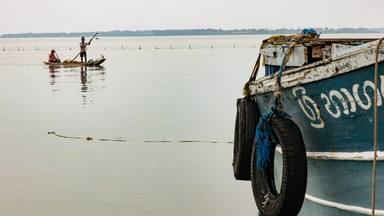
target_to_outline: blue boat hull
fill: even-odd
[[[366,155],[371,153],[374,149],[374,64],[359,69],[325,79],[297,86],[282,89],[282,96],[281,101],[284,106],[284,111],[291,114],[293,120],[301,130],[308,154],[312,154],[312,157],[308,157],[308,180],[306,198],[300,215],[367,215],[372,204],[372,159],[362,159],[363,156],[353,156],[359,153]],[[384,63],[379,64],[379,73],[378,104],[378,142],[379,140],[378,151],[384,151],[384,91]],[[379,160],[377,164],[376,191],[376,208],[380,214],[384,209],[384,161]],[[274,92],[256,94],[256,101],[261,113],[268,113],[275,102]],[[350,156],[345,158],[332,157],[338,154]]]
[[[309,176],[308,180],[307,195],[326,201],[337,203],[338,205],[345,205],[345,209],[341,209],[334,207],[332,208],[328,205],[320,204],[307,199],[302,210],[302,215],[312,215],[314,206],[318,206],[319,212],[315,211],[319,215],[367,215],[362,213],[358,213],[352,210],[355,207],[359,207],[367,209],[366,213],[369,213],[372,205],[372,161],[344,161],[308,160],[308,170]],[[376,180],[377,184],[376,191],[376,209],[380,210],[384,210],[384,195],[382,192],[384,189],[384,164],[381,160],[377,165],[377,175]],[[325,207],[328,207],[323,210],[320,210]]]
[[[350,152],[373,151],[373,136],[374,118],[373,105],[374,90],[372,86],[374,83],[374,65],[327,79],[291,88],[282,89],[282,101],[285,111],[293,116],[293,120],[299,125],[308,151],[333,151]],[[275,99],[273,92],[257,95],[256,101],[259,107],[261,113],[268,113],[274,105]],[[384,114],[380,116],[380,113],[384,113],[384,105],[378,106],[379,120],[378,131],[383,131],[384,127]],[[384,83],[384,77],[379,78],[379,92],[382,97],[384,94],[384,89],[380,88]],[[316,107],[308,100],[311,100],[319,107],[320,115],[317,114]],[[384,140],[384,133],[379,133],[378,140]],[[379,72],[384,70],[384,62],[379,65]],[[322,119],[325,127],[319,128],[321,124]],[[357,98],[353,95],[354,89],[357,94]],[[379,149],[384,150],[384,146],[380,145]],[[348,96],[352,97],[352,101],[348,100]],[[344,109],[343,102],[348,106]],[[342,101],[337,97],[343,96]],[[379,73],[383,77],[383,72]],[[326,105],[330,103],[329,107]]]
[[[372,177],[372,161],[342,161],[318,160],[308,159],[308,177],[306,197],[302,208],[299,215],[307,216],[310,215],[336,215],[340,216],[361,215],[370,215],[371,211]],[[381,210],[384,205],[384,196],[381,192],[384,188],[384,184],[379,184],[384,181],[384,175],[377,175],[376,209]],[[282,170],[281,156],[276,152],[275,166],[276,170]],[[380,161],[377,165],[377,173],[384,174],[384,162]],[[276,175],[277,182],[280,182],[281,176],[281,172],[277,172]]]

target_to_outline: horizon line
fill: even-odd
[[[94,32],[98,32],[101,34],[108,34],[106,36],[163,36],[170,35],[168,36],[177,35],[213,35],[221,33],[222,34],[235,34],[239,35],[246,34],[244,35],[261,34],[274,34],[279,32],[284,33],[288,33],[288,34],[305,29],[300,27],[292,28],[285,27],[283,28],[237,28],[233,29],[211,28],[202,28],[180,29],[166,29],[162,30],[158,29],[138,30],[120,30],[98,31],[69,32],[35,32],[13,33],[8,33],[0,34],[0,38],[6,38],[21,37],[25,36],[30,37],[45,37],[55,35],[60,37],[64,37],[66,36],[71,37],[77,36],[81,34],[93,34]],[[356,28],[348,27],[335,28],[329,27],[310,27],[313,29],[326,32],[318,32],[320,33],[384,33],[384,28],[376,27],[371,28],[367,27],[354,27]],[[113,34],[125,33],[130,35],[115,35]],[[192,33],[194,34],[188,34],[188,32]]]

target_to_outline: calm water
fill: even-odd
[[[258,53],[258,47],[263,36],[241,37],[166,37],[104,38],[94,40],[88,51],[88,58],[98,58],[102,53],[107,59],[102,68],[59,67],[54,68],[43,65],[42,61],[48,58],[49,50],[54,46],[61,59],[72,59],[78,52],[78,38],[19,39],[0,39],[0,162],[1,178],[0,215],[7,215],[168,215],[257,215],[257,209],[253,199],[250,182],[235,182],[232,172],[232,145],[236,110],[236,99],[242,95],[242,86],[249,76]],[[72,138],[63,138],[47,132],[51,132]],[[99,139],[116,139],[124,141],[103,141]],[[87,136],[94,139],[87,142]]]
[[[88,58],[98,58],[101,53],[108,59],[101,68],[61,67],[48,67],[41,63],[48,58],[49,51],[53,46],[61,59],[72,59],[78,52],[79,38],[11,39],[0,39],[0,162],[1,178],[0,215],[8,215],[150,215],[257,215],[257,209],[253,199],[250,183],[233,180],[232,161],[233,140],[236,98],[241,97],[243,85],[249,77],[258,53],[258,48],[262,40],[269,36],[214,36],[208,37],[160,37],[104,38],[94,40],[88,51]],[[342,37],[347,35],[332,35]]]

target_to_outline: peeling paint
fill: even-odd
[[[365,152],[307,152],[307,157],[308,159],[319,160],[344,160],[369,161],[373,161],[374,156],[374,152],[372,151],[367,151]],[[383,151],[379,151],[378,153],[377,151],[377,160],[379,161],[383,161],[384,159],[384,153]],[[282,154],[282,150],[281,147],[277,146],[275,150],[277,154]]]
[[[293,69],[289,70],[283,72],[281,79],[281,84],[282,88],[287,88],[295,86],[318,81],[343,74],[348,73],[361,68],[371,65],[375,64],[375,52],[376,48],[373,46],[362,49],[357,52],[355,50],[352,54],[346,53],[344,58],[340,58],[340,56],[337,56],[336,60],[331,58],[298,68]],[[250,83],[251,95],[260,94],[275,91],[275,86],[274,75],[270,75]],[[380,55],[379,60],[380,62],[384,61],[384,55]],[[384,45],[382,45],[380,49],[384,49]]]

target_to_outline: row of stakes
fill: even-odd
[[[7,48],[3,46],[2,49],[2,51],[25,51],[25,49],[18,46],[19,47],[13,48]],[[128,48],[121,45],[121,50],[127,50],[136,49],[134,48]],[[187,49],[185,48],[172,47],[172,45],[171,45],[170,44],[169,49]],[[190,44],[188,48],[189,49],[202,49],[205,47],[198,47],[192,48]],[[45,48],[46,49],[41,49],[36,46],[35,49],[36,51],[43,50],[48,50]],[[212,49],[214,49],[214,47],[215,46],[211,45],[207,48]],[[155,46],[154,49],[164,49],[166,48],[162,48]],[[138,48],[140,50],[144,49],[139,45]],[[255,47],[257,46],[253,45],[249,48],[257,48]],[[68,50],[72,50],[72,47],[69,47]],[[104,46],[103,49],[106,50],[108,49]],[[236,47],[236,45],[233,45],[234,50]],[[52,47],[52,49],[55,49],[55,47]],[[118,49],[120,49],[119,47]],[[115,48],[114,50],[116,50]]]

